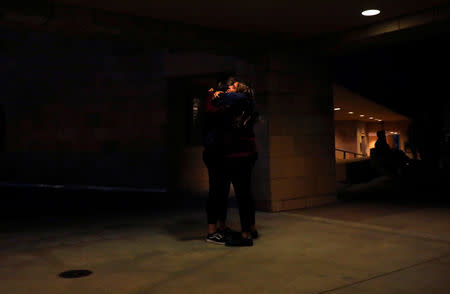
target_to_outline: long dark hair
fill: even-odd
[[[253,88],[246,82],[242,79],[238,77],[232,76],[233,77],[229,77],[226,82],[227,87],[235,83],[236,82],[238,82],[237,92],[245,94],[248,97],[254,100],[255,98],[255,94]]]

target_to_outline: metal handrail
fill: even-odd
[[[346,155],[347,153],[352,154],[353,154],[353,158],[357,158],[357,156],[366,157],[368,156],[364,154],[363,154],[350,151],[339,149],[335,148],[335,151],[338,151],[343,152],[343,159],[346,159]]]

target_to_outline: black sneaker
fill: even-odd
[[[253,230],[255,231],[251,231],[252,240],[253,239],[258,239],[259,235],[257,230]]]
[[[205,240],[207,242],[216,244],[220,245],[224,245],[225,244],[225,240],[223,235],[221,233],[215,232],[217,233],[208,234]]]
[[[241,236],[242,237],[231,239],[227,239],[225,242],[225,246],[233,247],[242,246],[253,246],[253,239],[251,238],[245,238]]]
[[[233,238],[234,234],[236,234],[236,231],[233,231],[231,228],[227,227],[224,229],[217,229],[217,233],[218,233],[222,234],[225,240],[228,239]],[[240,235],[240,232],[239,233]]]

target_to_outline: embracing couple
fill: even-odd
[[[251,183],[252,171],[258,155],[256,149],[253,125],[257,115],[254,111],[255,107],[254,91],[248,84],[237,78],[231,77],[227,81],[219,83],[217,89],[210,89],[206,103],[203,142],[204,147],[203,160],[208,169],[209,183],[209,192],[206,207],[208,230],[206,241],[211,243],[229,246],[252,246],[254,239],[258,238],[258,233],[255,226],[255,207],[251,189]],[[238,204],[241,227],[241,232],[233,232],[226,224],[228,200],[231,183],[233,186]]]

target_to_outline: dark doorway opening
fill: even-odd
[[[221,72],[215,73],[199,75],[176,77],[168,79],[168,138],[167,136],[169,154],[168,158],[169,162],[169,181],[168,192],[179,192],[177,189],[181,180],[182,170],[182,161],[183,149],[191,147],[202,146],[202,131],[204,119],[203,114],[209,88],[216,88],[217,84],[233,74],[229,72]]]

